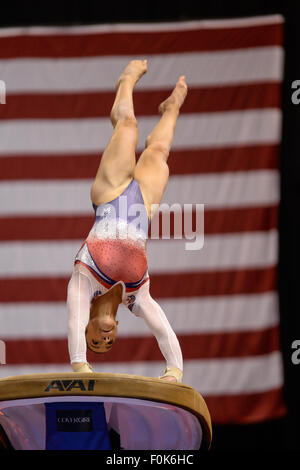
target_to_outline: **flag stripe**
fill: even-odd
[[[257,393],[244,393],[240,395],[235,394],[233,395],[228,394],[212,396],[205,396],[206,403],[211,413],[211,417],[213,422],[216,420],[219,425],[225,425],[238,423],[241,424],[248,424],[269,420],[271,415],[273,419],[280,418],[286,414],[286,409],[284,405],[284,400],[282,388],[277,388],[275,389]]]
[[[4,121],[1,125],[0,133],[1,141],[1,154],[6,155],[19,153],[24,154],[24,148],[28,154],[39,153],[43,154],[56,153],[68,153],[99,152],[105,148],[112,133],[112,126],[108,119],[100,118],[88,118],[90,119],[66,120],[15,120]],[[215,113],[185,114],[180,117],[177,124],[173,144],[173,149],[189,149],[252,144],[274,144],[279,143],[279,134],[281,123],[281,112],[273,108],[269,109],[225,112]],[[137,147],[138,151],[142,151],[147,137],[160,118],[151,116],[139,118],[139,139]]]
[[[265,268],[232,270],[230,271],[186,272],[179,277],[177,273],[155,274],[151,275],[151,295],[155,298],[174,298],[198,296],[216,296],[255,293],[261,293],[275,290],[277,286],[277,268],[273,266]],[[69,277],[46,277],[40,276],[36,278],[24,277],[19,276],[15,278],[5,278],[1,279],[2,288],[0,292],[0,302],[41,302],[66,301],[67,287],[69,281]]]
[[[144,55],[150,64],[147,73],[136,85],[135,90],[159,90],[173,88],[179,76],[185,73],[190,88],[209,87],[220,85],[244,84],[268,82],[281,82],[283,63],[283,48],[276,46],[211,52],[190,52],[171,54],[158,54]],[[80,91],[86,92],[105,91],[114,91],[117,78],[130,60],[141,58],[132,54],[127,56],[118,56],[82,58],[33,59],[35,58],[16,59],[12,61],[0,60],[1,78],[7,86],[7,95],[15,93],[21,94],[28,93],[36,94],[42,92],[47,94],[52,93],[63,92],[67,94]],[[225,67],[229,62],[231,67]],[[169,72],[171,66],[172,74]],[[166,63],[170,64],[166,68]]]
[[[278,350],[279,342],[278,326],[259,331],[220,333],[189,335],[177,335],[185,360],[194,359],[235,358],[261,356]],[[8,364],[37,364],[53,362],[58,363],[65,363],[68,358],[67,340],[58,338],[52,339],[4,339],[6,346],[6,359]],[[105,357],[105,363],[116,362],[161,361],[161,353],[155,338],[151,335],[141,337],[117,337],[118,347],[114,347]],[[88,351],[89,358],[92,363],[104,361],[102,356]]]
[[[57,119],[103,117],[109,116],[115,96],[115,91],[102,92],[39,94],[9,94],[6,98],[6,106],[0,107],[0,119]],[[280,104],[280,83],[268,83],[250,84],[238,86],[223,86],[204,88],[191,88],[181,109],[181,114],[201,112],[216,112],[249,109],[278,108]],[[172,90],[171,89],[138,91],[134,95],[134,107],[136,116],[156,115],[159,103],[165,100]]]
[[[155,54],[178,53],[188,51],[209,51],[246,48],[278,44],[282,44],[282,27],[281,23],[238,27],[232,27],[231,34],[228,34],[228,28],[205,28],[199,23],[199,30],[183,30],[179,35],[177,29],[177,23],[174,23],[174,30],[163,31],[163,26],[161,31],[145,32],[114,32],[98,34],[94,33],[86,34],[83,47],[83,35],[69,34],[37,35],[26,34],[21,36],[5,37],[0,37],[0,58],[33,57],[41,58],[46,57],[84,57],[95,56],[136,55]]]
[[[264,392],[277,388],[282,385],[281,379],[282,369],[279,352],[275,352],[261,356],[237,358],[213,359],[188,359],[184,361],[184,372],[183,383],[190,384],[192,382],[195,389],[205,396],[208,395],[216,396],[226,394],[253,393]],[[103,362],[95,363],[94,368],[95,372],[141,375],[142,376],[159,377],[165,368],[164,361],[139,361],[126,363],[124,362]],[[58,363],[51,361],[51,364],[35,363],[29,367],[24,364],[1,366],[0,371],[0,376],[8,376],[12,371],[17,375],[25,373],[44,373],[51,372],[58,373],[61,371],[70,371],[70,365]],[[65,352],[67,355],[67,346],[65,346]],[[108,354],[112,354],[112,349]],[[42,355],[46,352],[42,350]],[[18,348],[20,352],[22,348]]]
[[[175,203],[186,204],[204,204],[210,209],[254,207],[279,204],[279,174],[277,170],[259,170],[259,171],[215,173],[199,175],[176,175],[170,177],[161,203],[171,204]],[[92,215],[93,211],[90,199],[90,190],[93,180],[47,181],[32,181],[28,180],[23,182],[17,181],[1,182],[0,187],[0,216],[31,216],[35,215],[44,216],[69,214],[76,215]]]
[[[247,331],[267,329],[278,324],[277,314],[278,302],[276,291],[259,294],[254,294],[212,297],[190,297],[161,299],[160,304],[174,330],[179,334],[211,333]],[[0,303],[0,313],[1,337],[7,339],[28,338],[66,338],[67,326],[67,308],[66,301],[62,302],[22,302]],[[125,306],[120,305],[118,311],[118,337],[149,336],[149,330],[143,321],[137,321],[135,316]],[[259,310],[260,316],[256,315]]]
[[[202,234],[197,234],[192,240],[169,240],[162,239],[158,242],[150,239],[147,244],[147,249],[149,272],[153,274],[158,273],[169,273],[173,271],[182,273],[188,271],[214,271],[224,269],[234,269],[248,267],[274,266],[277,260],[277,242],[278,238],[277,229],[268,231],[243,233],[236,234],[208,235],[202,241]],[[0,278],[6,278],[20,276],[27,276],[68,275],[73,265],[75,256],[83,242],[74,241],[9,242],[2,242],[0,246]],[[204,240],[204,249],[202,249]]]
[[[279,145],[254,145],[252,146],[242,146],[201,149],[171,150],[168,162],[171,175],[178,175],[227,172],[266,169],[277,169],[279,164]],[[80,154],[62,155],[52,154],[40,156],[28,155],[16,155],[0,156],[0,165],[1,169],[0,180],[7,180],[64,179],[69,180],[94,178],[101,160],[100,152],[95,154]],[[141,155],[137,154],[137,161]]]
[[[85,239],[93,224],[94,220],[94,216],[69,216],[33,216],[1,217],[0,222],[0,241],[67,240],[76,240]],[[204,225],[205,235],[247,232],[268,230],[277,228],[278,222],[278,206],[266,206],[264,207],[244,208],[215,210],[211,209],[205,209],[204,214]],[[153,217],[152,224],[159,216],[159,236],[162,237],[162,214],[161,212]],[[173,238],[174,234],[174,213],[170,212],[170,237]],[[182,214],[182,236],[192,234],[189,228],[184,225],[184,214]],[[195,224],[197,214],[195,209],[191,212],[193,224],[193,232],[196,228]],[[149,230],[149,238],[151,235],[151,224]]]
[[[237,27],[243,27],[276,24],[280,24],[284,23],[283,15],[277,14],[266,15],[251,17],[230,18],[222,19],[195,20],[170,22],[146,23],[131,23],[99,24],[77,26],[28,26],[24,31],[24,27],[13,27],[1,28],[0,37],[8,37],[22,35],[24,34],[38,36],[42,35],[47,36],[64,32],[64,35],[89,34],[93,33],[141,32],[166,31],[182,31],[198,29],[203,27],[207,29],[229,29]]]

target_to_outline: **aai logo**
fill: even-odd
[[[92,391],[94,390],[95,380],[90,380],[86,381],[80,380],[52,380],[47,386],[45,390],[45,392],[55,391],[62,392],[83,391],[83,392],[88,391]]]

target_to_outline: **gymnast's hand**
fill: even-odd
[[[74,372],[81,373],[92,373],[93,371],[91,367],[88,363],[72,363],[72,367]]]
[[[161,376],[163,377],[159,377],[160,379],[166,381],[164,382],[177,383],[177,379],[173,376],[163,376],[165,377]]]
[[[182,370],[176,367],[167,367],[165,370],[163,375],[158,377],[158,378],[168,382],[175,383],[181,383],[182,381],[182,377],[183,375]]]

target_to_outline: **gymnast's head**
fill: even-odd
[[[93,352],[98,353],[104,353],[110,351],[113,345],[116,340],[118,324],[119,323],[116,318],[118,307],[122,300],[122,285],[119,284],[110,289],[107,293],[97,296],[92,300],[90,310],[90,319],[85,332],[87,348]]]

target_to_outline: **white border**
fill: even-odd
[[[200,28],[205,29],[243,27],[255,25],[279,24],[284,22],[284,17],[278,13],[273,15],[258,16],[245,18],[202,20],[154,23],[115,23],[103,24],[66,26],[36,26],[8,27],[0,30],[0,37],[8,37],[18,35],[34,36],[37,35],[62,34],[66,35],[83,34],[130,32],[150,32],[180,30],[191,30]]]

